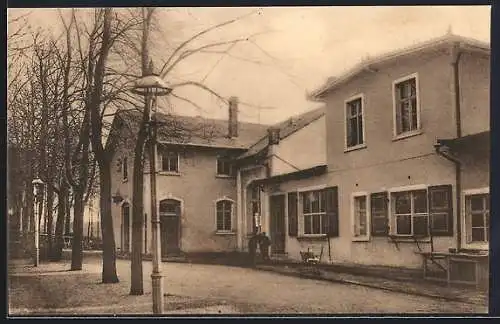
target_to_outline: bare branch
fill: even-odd
[[[197,87],[206,91],[215,96],[224,102],[227,103],[228,100],[220,95],[215,91],[211,89],[207,86],[201,83],[193,81],[187,81],[185,82],[179,83],[171,85],[171,86],[173,89],[187,86],[192,86]]]
[[[257,12],[259,10],[257,10],[252,11],[252,12],[224,22],[210,27],[194,35],[185,41],[179,46],[178,46],[164,64],[161,70],[160,71],[160,75],[164,76],[164,70],[174,58],[176,54],[180,51],[190,43],[200,37],[212,31],[231,24],[243,19]]]

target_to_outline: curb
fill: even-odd
[[[270,268],[263,268],[257,266],[256,269],[264,271],[273,272],[292,277],[296,277],[308,279],[319,280],[326,281],[334,283],[339,283],[350,284],[365,287],[373,288],[388,291],[401,293],[444,300],[448,301],[459,302],[468,304],[473,305],[483,305],[483,304],[472,302],[466,299],[445,296],[431,293],[426,293],[418,291],[414,291],[385,286],[357,281],[347,279],[343,279],[325,278],[322,274],[318,275],[314,275],[297,272],[290,272],[280,271],[276,269]]]
[[[278,269],[274,268],[274,265],[263,266],[258,264],[254,266],[235,263],[213,262],[199,260],[179,259],[163,259],[164,262],[196,264],[213,265],[220,265],[258,270],[263,271],[271,272],[292,277],[325,281],[335,283],[349,284],[388,291],[407,294],[416,296],[425,297],[455,302],[465,303],[471,305],[477,305],[484,306],[483,303],[474,302],[464,298],[449,296],[445,296],[437,294],[392,287],[346,279],[327,278],[322,274],[318,275],[306,274],[296,270],[290,272],[288,271],[281,271]],[[372,275],[368,277],[390,280],[396,282],[409,282],[400,278],[388,278],[388,276],[376,276]],[[301,265],[294,263],[287,265],[293,268]],[[338,271],[338,273],[352,274],[346,271]],[[129,259],[125,257],[117,257],[117,259]],[[351,275],[361,276],[357,274],[353,274]]]

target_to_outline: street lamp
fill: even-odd
[[[39,218],[41,217],[42,209],[41,211],[43,200],[44,183],[41,179],[37,178],[32,181],[34,196],[34,206],[35,212],[34,214],[35,218],[34,222],[35,226],[34,233],[34,243],[35,247],[34,266],[37,267],[39,263],[40,250],[39,245]],[[38,209],[36,208],[38,203]]]
[[[157,211],[156,188],[156,158],[157,150],[156,146],[157,138],[156,105],[156,97],[168,95],[173,90],[157,75],[152,73],[153,69],[151,61],[149,68],[150,74],[142,77],[135,82],[132,92],[146,97],[146,105],[149,105],[149,130],[150,134],[149,141],[150,173],[151,212],[152,236],[153,267],[151,276],[152,281],[153,314],[163,314],[163,283],[161,271],[161,261],[160,222]]]

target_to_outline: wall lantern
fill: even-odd
[[[124,199],[121,194],[119,190],[118,189],[116,193],[112,195],[112,199],[113,203],[118,204],[124,200]]]

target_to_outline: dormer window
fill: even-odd
[[[217,159],[217,175],[220,176],[233,176],[234,174],[234,167],[230,160],[226,157],[220,157],[218,158]]]
[[[161,157],[162,168],[161,170],[165,172],[175,172],[175,173],[179,172],[179,156],[178,152],[172,151],[163,151]]]

